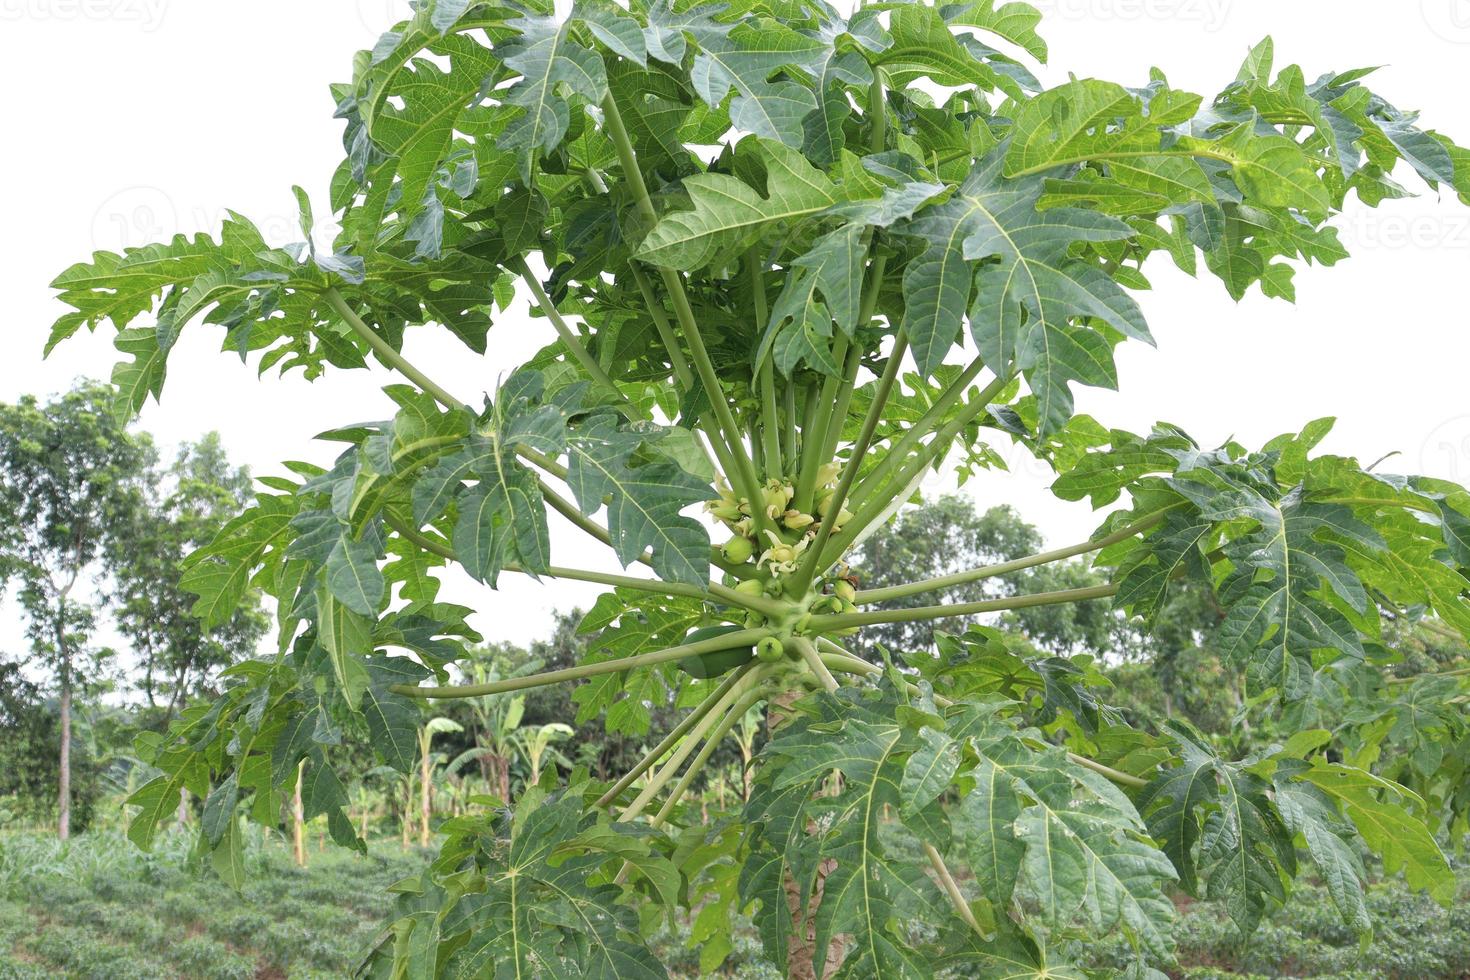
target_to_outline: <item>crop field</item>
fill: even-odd
[[[4,980],[63,976],[87,980],[153,980],[157,978],[209,978],[219,980],[338,978],[345,976],[381,927],[391,899],[385,886],[419,868],[422,859],[387,846],[364,858],[336,852],[311,853],[308,869],[293,867],[288,851],[279,845],[254,848],[249,858],[251,877],[239,895],[210,875],[190,872],[183,840],[164,840],[154,854],[142,855],[128,841],[113,835],[87,836],[64,847],[54,840],[26,835],[0,837],[0,977]]]
[[[294,867],[287,849],[277,843],[250,849],[250,879],[239,896],[208,873],[190,871],[185,840],[165,837],[154,854],[143,855],[119,835],[101,833],[80,838],[65,847],[42,835],[11,834],[0,837],[0,980],[64,977],[80,980],[251,980],[345,978],[381,929],[391,902],[385,886],[418,870],[425,856],[382,842],[365,858],[312,848],[307,869]],[[1341,926],[1324,888],[1305,883],[1290,905],[1268,921],[1248,943],[1242,943],[1224,916],[1210,906],[1185,904],[1175,932],[1181,966],[1171,975],[1189,980],[1298,977],[1319,980],[1421,980],[1470,977],[1470,875],[1462,868],[1460,900],[1449,912],[1391,880],[1371,885],[1367,903],[1379,927],[1370,947],[1360,950],[1356,935]],[[655,936],[652,945],[673,976],[690,979],[698,975],[698,952],[683,921]],[[758,960],[759,941],[744,921],[721,975],[740,980],[776,980],[780,972]],[[1087,966],[1103,970],[1127,963],[1125,943],[1093,945]]]

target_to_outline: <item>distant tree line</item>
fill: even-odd
[[[196,598],[179,588],[180,562],[242,508],[251,488],[249,474],[229,461],[215,433],[180,447],[171,462],[163,463],[150,436],[136,430],[115,412],[112,387],[83,381],[69,391],[45,402],[30,395],[0,407],[0,585],[15,601],[26,623],[27,651],[6,651],[0,664],[0,795],[51,813],[62,838],[87,821],[100,758],[73,758],[86,743],[76,732],[76,701],[114,691],[143,697],[136,724],[160,728],[192,698],[212,691],[222,668],[252,654],[267,625],[257,596],[218,629],[206,630],[189,612]],[[109,621],[130,647],[125,656],[96,642],[101,624]]]

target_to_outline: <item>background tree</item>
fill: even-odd
[[[88,637],[95,624],[94,610],[79,589],[87,587],[112,542],[136,523],[146,506],[147,475],[155,456],[149,439],[130,433],[126,419],[115,412],[113,391],[105,386],[86,383],[44,404],[29,395],[14,405],[0,406],[0,577],[15,584],[32,646],[28,666],[51,675],[58,693],[59,728],[57,828],[63,840],[70,834],[72,701],[76,689],[99,678],[102,652],[88,647]]]
[[[191,612],[197,597],[180,587],[182,564],[187,555],[209,543],[222,527],[242,510],[250,498],[251,480],[247,470],[231,466],[216,433],[207,434],[196,443],[182,445],[169,468],[150,487],[148,506],[132,510],[132,520],[121,523],[109,540],[108,563],[113,573],[107,597],[118,630],[128,639],[141,676],[136,683],[150,706],[160,707],[164,724],[190,697],[209,690],[221,668],[253,655],[269,624],[261,608],[259,590],[247,590],[234,612],[218,626],[207,627]]]
[[[585,766],[599,778],[611,778],[633,766],[650,746],[648,733],[666,730],[677,723],[682,709],[676,704],[665,701],[646,704],[647,727],[634,729],[615,726],[596,739],[579,739],[570,751],[574,762]],[[588,627],[588,615],[582,610],[574,608],[569,611],[554,610],[550,635],[529,644],[527,656],[546,670],[567,669],[583,662],[588,652],[598,646],[602,638],[600,626]],[[523,724],[530,726],[558,723],[584,724],[596,715],[596,705],[588,705],[575,699],[571,690],[563,686],[541,686],[526,691]],[[722,748],[717,762],[727,763],[729,749]]]
[[[886,588],[913,581],[934,580],[979,567],[1000,566],[1043,550],[1042,534],[1006,504],[980,512],[972,498],[948,493],[920,506],[902,509],[891,523],[880,525],[854,555],[851,564],[862,590],[881,595]],[[1005,617],[1040,649],[1061,653],[1082,649],[1101,655],[1113,649],[1122,622],[1105,600],[1006,612]],[[947,603],[962,604],[1018,595],[1086,588],[1104,583],[1104,577],[1076,561],[1036,566],[978,579],[965,578],[926,594],[898,597],[889,602],[892,609],[930,605],[937,596]],[[981,615],[958,617],[938,626],[931,620],[877,624],[866,630],[853,644],[869,653],[879,643],[893,652],[932,649],[935,629],[955,630],[958,624],[981,621]]]
[[[6,799],[6,807],[23,820],[53,820],[56,814],[58,775],[59,716],[57,698],[46,696],[39,685],[25,678],[21,664],[0,658],[0,798]],[[71,755],[72,829],[86,828],[102,789],[94,754],[85,750],[85,741],[74,736]]]
[[[1214,637],[1223,620],[1221,608],[1208,590],[1188,585],[1175,590],[1160,608],[1151,626],[1131,634],[1128,641],[1120,645],[1128,662],[1150,675],[1159,700],[1152,706],[1155,719],[1182,716],[1207,733],[1225,733],[1244,702],[1245,676],[1238,666],[1228,663]],[[1125,705],[1142,701],[1139,687],[1125,682],[1138,674],[1126,666],[1113,671],[1119,682],[1118,704]]]

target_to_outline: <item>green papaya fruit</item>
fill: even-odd
[[[785,656],[785,650],[781,641],[775,637],[766,637],[756,645],[756,655],[763,663],[779,663]]]
[[[755,646],[745,646],[687,657],[678,662],[678,668],[691,676],[702,679],[717,677],[746,664],[755,657]],[[690,632],[684,639],[685,645],[712,639],[742,630],[744,627],[733,625],[700,627]]]

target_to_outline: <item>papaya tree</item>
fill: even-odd
[[[558,15],[545,1],[425,0],[356,61],[334,93],[345,149],[327,204],[341,233],[323,243],[300,190],[301,244],[277,248],[235,213],[218,233],[95,255],[54,282],[69,310],[47,345],[107,321],[116,330],[118,411],[128,414],[162,393],[169,353],[183,329],[219,328],[225,350],[306,379],[376,363],[396,371],[381,419],[350,421],[320,437],[343,447],[328,468],[290,462],[186,569],[200,618],[223,623],[252,585],[276,600],[278,655],[231,667],[232,688],[145,747],[163,774],[133,795],[132,839],[145,847],[184,787],[207,799],[199,844],[224,871],[238,867],[242,820],[273,822],[300,759],[310,758],[304,808],[358,848],[332,746],[357,735],[401,772],[413,766],[419,703],[575,684],[576,723],[655,741],[643,759],[614,781],[547,776],[517,801],[446,821],[440,858],[400,892],[397,921],[364,967],[371,976],[664,976],[644,938],[684,907],[706,971],[725,960],[737,912],[751,914],[767,958],[794,977],[1080,976],[1088,939],[1126,935],[1140,975],[1170,963],[1172,892],[1218,901],[1246,934],[1314,868],[1350,929],[1368,935],[1361,847],[1443,902],[1455,888],[1438,836],[1465,830],[1465,741],[1416,756],[1415,789],[1373,770],[1388,730],[1457,711],[1455,676],[1392,683],[1384,623],[1408,617],[1470,635],[1470,494],[1440,480],[1390,475],[1317,450],[1331,423],[1311,422],[1262,446],[1201,445],[1172,424],[1133,434],[1074,413],[1075,388],[1116,386],[1115,346],[1152,340],[1138,300],[1156,263],[1290,301],[1296,268],[1345,259],[1334,218],[1406,194],[1401,178],[1470,195],[1470,154],[1367,87],[1371,72],[1276,69],[1269,39],[1209,98],[1174,88],[1158,69],[1130,85],[1080,78],[1046,89],[1032,72],[1047,52],[1028,4],[876,2],[846,15],[820,2],[587,0]],[[1300,721],[1291,737],[1242,759],[1227,756],[1185,723],[1130,729],[1077,662],[1018,651],[983,625],[935,637],[933,648],[849,652],[864,628],[1102,600],[1146,622],[1184,585],[1207,591],[1225,612],[1214,645],[1245,674],[1249,710]],[[865,589],[844,563],[935,468],[996,466],[1005,439],[1055,470],[1054,493],[1108,511],[1089,540],[938,578]],[[492,589],[505,575],[606,586],[581,628],[597,637],[579,665],[479,684],[454,684],[472,610],[440,600],[438,576],[452,564]],[[688,791],[725,735],[759,704],[770,728],[742,809],[704,827]],[[408,329],[449,330],[498,382],[489,393],[452,392],[402,352]],[[905,600],[1074,558],[1090,559],[1097,584],[959,603]],[[539,354],[517,367],[490,356],[489,331],[517,295],[549,329]],[[549,513],[611,548],[622,575],[558,564]],[[685,709],[672,731],[649,732],[651,705]],[[913,849],[891,854],[884,814]]]

